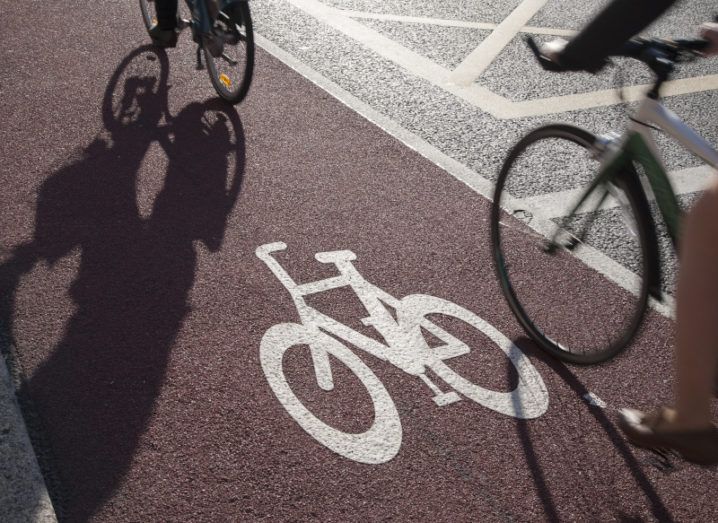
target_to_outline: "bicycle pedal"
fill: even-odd
[[[433,401],[439,406],[444,406],[460,401],[461,397],[454,391],[450,392],[439,394],[433,397]]]

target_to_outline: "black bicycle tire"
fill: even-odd
[[[619,181],[633,213],[636,218],[642,261],[642,272],[644,276],[641,280],[637,303],[633,316],[624,331],[615,340],[602,350],[588,354],[571,353],[565,350],[544,334],[527,313],[512,286],[502,250],[500,221],[504,211],[501,204],[504,189],[514,163],[528,147],[540,140],[554,138],[568,140],[582,147],[590,148],[595,141],[595,137],[592,133],[575,126],[564,124],[548,124],[533,130],[520,140],[509,153],[500,171],[494,191],[490,224],[492,250],[495,268],[503,293],[511,310],[525,331],[543,350],[560,360],[570,363],[587,365],[599,363],[609,360],[624,350],[634,338],[642,323],[647,307],[649,291],[648,275],[654,273],[654,261],[651,253],[655,252],[655,234],[647,200],[636,174],[631,168]]]
[[[253,27],[249,5],[247,0],[240,0],[231,4],[232,8],[232,12],[228,14],[231,18],[237,16],[235,11],[239,10],[239,16],[244,25],[246,33],[246,56],[245,69],[240,87],[234,92],[229,92],[224,88],[217,74],[217,70],[213,65],[214,58],[206,47],[203,48],[205,61],[211,82],[215,90],[220,97],[230,103],[237,104],[241,102],[246,96],[249,90],[253,76],[255,49]]]

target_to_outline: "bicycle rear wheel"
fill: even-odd
[[[577,127],[556,124],[538,128],[527,135],[511,151],[500,172],[495,189],[491,220],[491,236],[495,265],[503,292],[514,314],[530,337],[551,355],[568,362],[586,364],[602,362],[614,356],[629,344],[639,327],[647,305],[648,291],[647,275],[651,270],[654,235],[648,204],[634,171],[619,176],[609,184],[599,186],[573,215],[572,210],[597,171],[598,163],[593,156],[594,135]],[[547,238],[556,238],[553,248]]]
[[[204,49],[204,56],[211,81],[216,91],[220,97],[234,104],[241,102],[248,92],[252,79],[254,63],[254,41],[251,17],[248,2],[244,0],[239,0],[228,4],[219,11],[215,24],[213,37],[223,40],[218,45],[221,49],[221,53],[213,53],[211,48],[205,42]]]

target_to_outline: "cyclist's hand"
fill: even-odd
[[[541,55],[547,58],[556,64],[560,64],[560,56],[566,46],[568,42],[561,38],[557,38],[557,39],[541,44],[539,48]]]
[[[700,33],[701,37],[706,39],[709,43],[708,47],[701,52],[705,55],[714,55],[718,54],[718,23],[705,23],[700,26]]]

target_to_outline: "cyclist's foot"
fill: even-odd
[[[552,61],[556,63],[560,63],[560,56],[566,46],[568,42],[562,38],[558,38],[551,41],[543,43],[540,47],[541,54]]]
[[[640,447],[655,449],[666,449],[675,451],[688,461],[702,465],[718,465],[718,429],[713,425],[705,429],[693,430],[679,430],[672,427],[670,410],[663,408],[656,412],[648,414],[632,409],[621,409],[619,424],[630,443]]]
[[[175,48],[177,41],[177,33],[175,29],[166,29],[162,28],[158,25],[153,25],[149,32],[153,45],[165,48]]]

